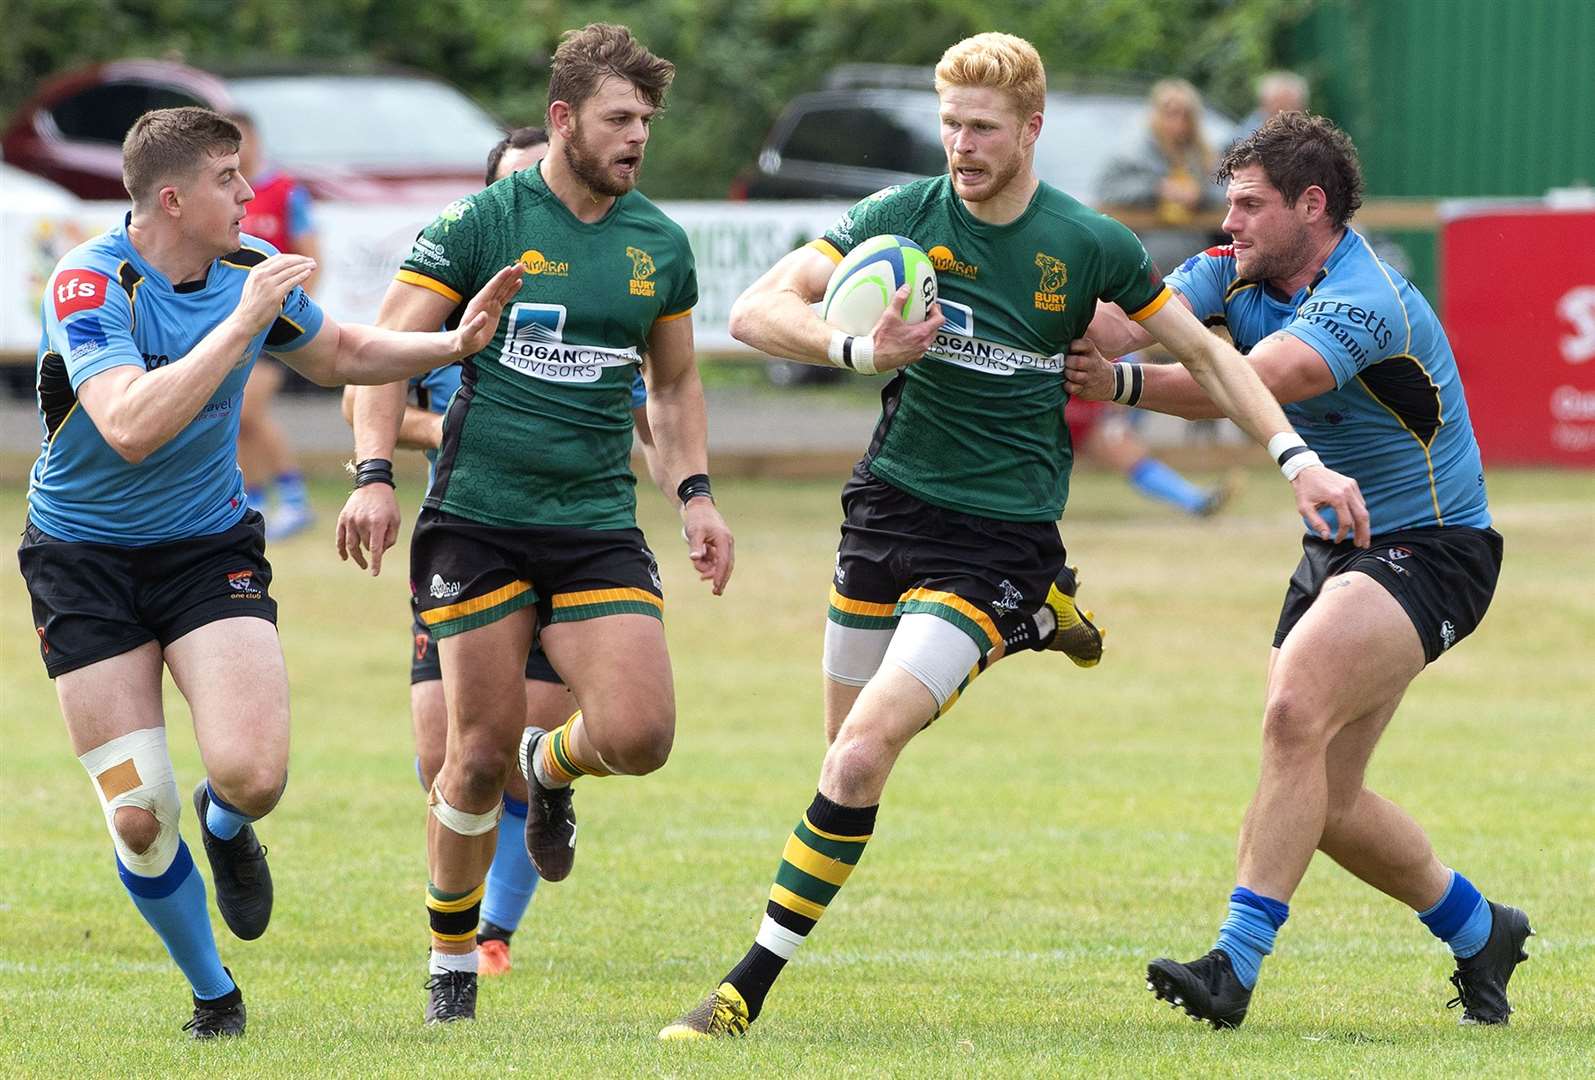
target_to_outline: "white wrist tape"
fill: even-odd
[[[828,347],[828,357],[832,365],[865,374],[876,374],[872,337],[865,335],[858,336],[850,335],[837,329],[832,335]]]
[[[1309,467],[1321,466],[1322,462],[1316,453],[1309,449],[1305,441],[1295,431],[1286,431],[1275,434],[1269,441],[1268,450],[1287,481],[1293,481],[1300,472]]]
[[[1144,385],[1144,376],[1141,365],[1135,362],[1122,361],[1112,364],[1115,383],[1112,401],[1132,407],[1138,404]]]

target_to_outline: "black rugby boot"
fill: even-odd
[[[231,840],[223,840],[213,835],[205,823],[210,800],[207,781],[202,779],[193,795],[193,803],[200,821],[203,843],[211,868],[218,909],[231,932],[241,940],[255,940],[264,933],[270,921],[273,903],[273,885],[266,859],[266,848],[259,843],[251,825],[245,824]]]
[[[475,1019],[477,994],[477,972],[446,971],[430,975],[424,987],[429,991],[429,998],[423,1018],[428,1025]]]
[[[543,743],[549,736],[546,731],[538,731],[535,736],[522,740],[520,768],[526,778],[529,796],[525,830],[525,843],[529,856],[540,876],[547,881],[556,882],[566,879],[573,867],[576,827],[571,787],[545,788],[537,778],[534,765]]]
[[[241,992],[236,983],[233,990],[219,998],[206,1000],[193,997],[194,1009],[192,1018],[183,1025],[183,1030],[190,1032],[190,1038],[197,1040],[242,1036],[245,1032],[246,1013]]]
[[[1490,902],[1493,923],[1490,935],[1482,950],[1470,957],[1457,960],[1457,968],[1450,978],[1458,995],[1446,1004],[1448,1008],[1463,1007],[1460,1024],[1507,1025],[1512,1010],[1506,995],[1507,985],[1517,965],[1529,959],[1522,946],[1533,932],[1526,914],[1519,909]]]
[[[1209,1022],[1215,1030],[1238,1028],[1246,1016],[1252,991],[1244,986],[1235,975],[1230,958],[1221,950],[1215,949],[1198,959],[1185,964],[1161,957],[1147,967],[1147,987],[1160,1000],[1170,1001],[1172,1007],[1182,1007],[1194,1020]]]

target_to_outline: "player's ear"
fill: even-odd
[[[180,216],[182,205],[182,198],[177,188],[171,184],[161,188],[157,195],[157,203],[162,212],[173,217]]]
[[[575,117],[575,110],[568,102],[561,100],[551,101],[548,108],[548,117],[550,129],[556,132],[563,138],[569,138],[573,132]]]
[[[1316,185],[1311,185],[1303,192],[1298,201],[1303,207],[1309,220],[1323,216],[1327,210],[1327,196],[1324,190]]]

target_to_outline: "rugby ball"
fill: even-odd
[[[829,280],[820,309],[824,321],[848,334],[863,335],[871,332],[899,289],[906,283],[912,288],[900,315],[906,323],[922,322],[939,294],[934,266],[925,251],[911,239],[895,235],[879,235],[859,243],[836,267]]]

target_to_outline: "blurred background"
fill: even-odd
[[[1595,465],[1595,133],[1587,103],[1595,78],[1595,2],[1561,0],[1197,0],[1152,6],[1141,0],[857,0],[655,0],[647,4],[504,0],[324,0],[311,13],[284,0],[57,0],[49,5],[5,0],[0,55],[0,371],[9,390],[2,454],[25,465],[39,443],[30,412],[40,290],[57,258],[123,213],[118,145],[129,124],[148,108],[197,103],[249,115],[260,139],[263,175],[292,178],[322,266],[315,291],[340,319],[369,319],[415,229],[451,198],[481,186],[485,152],[505,128],[542,123],[549,58],[562,30],[594,20],[621,21],[679,69],[667,112],[650,144],[641,186],[690,231],[704,292],[696,315],[719,457],[748,469],[829,472],[864,445],[879,384],[742,354],[724,329],[736,293],[784,252],[819,233],[847,203],[881,187],[942,169],[930,70],[942,49],[964,35],[1000,27],[1031,39],[1048,65],[1050,98],[1037,164],[1042,177],[1135,227],[1165,270],[1218,238],[1223,192],[1208,179],[1218,153],[1275,109],[1303,105],[1337,119],[1361,149],[1369,196],[1354,224],[1429,296],[1453,335],[1488,461]],[[1226,426],[1194,427],[1155,417],[1118,433],[1201,468],[1220,467],[1236,442]],[[306,391],[281,403],[283,427],[313,463],[348,447],[332,396]],[[1111,446],[1096,456],[1118,468]]]

